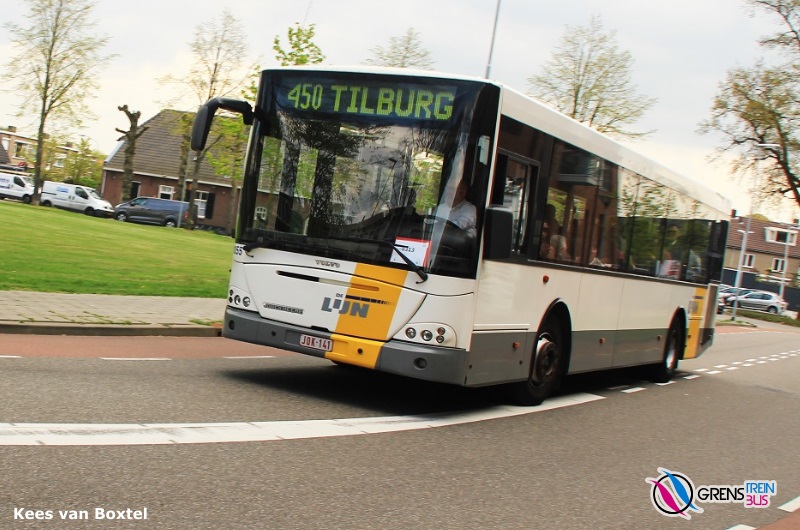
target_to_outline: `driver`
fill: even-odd
[[[468,236],[475,237],[477,232],[476,225],[476,215],[477,211],[475,206],[465,199],[469,191],[469,183],[465,178],[458,182],[452,204],[453,205],[441,204],[437,207],[435,215],[447,220],[466,232]]]

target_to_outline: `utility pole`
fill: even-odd
[[[497,26],[499,15],[501,0],[497,0],[496,11],[495,15],[494,24],[490,46],[489,56],[486,68],[485,78],[489,80],[490,74],[496,33]]]

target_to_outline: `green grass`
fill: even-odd
[[[766,312],[746,310],[737,308],[737,317],[742,317],[793,326],[800,327],[800,321],[789,316],[772,314]],[[718,316],[717,324],[727,325],[736,323],[729,318],[720,320],[720,316]]]
[[[51,208],[39,207],[2,199],[0,203],[0,290],[21,290],[49,292],[225,298],[234,243],[232,239],[211,233],[119,222]]]

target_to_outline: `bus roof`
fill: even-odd
[[[697,200],[725,215],[731,212],[730,200],[698,180],[692,179],[672,170],[576,120],[569,117],[541,102],[501,82],[474,76],[444,73],[436,71],[359,65],[355,66],[337,66],[303,65],[266,69],[279,71],[292,70],[305,70],[437,78],[478,82],[498,86],[501,91],[501,113],[552,136],[589,152],[640,175],[644,176]]]

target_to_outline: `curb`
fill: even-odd
[[[221,329],[217,327],[193,325],[121,325],[75,324],[51,323],[34,322],[32,323],[0,323],[0,334],[58,335],[81,336],[159,336],[182,337],[221,337]]]

